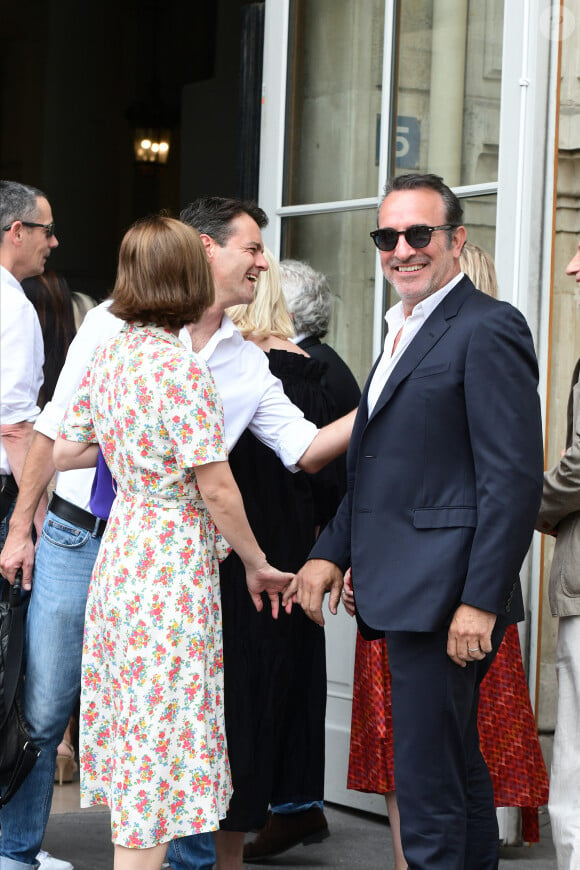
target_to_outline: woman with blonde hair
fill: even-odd
[[[100,448],[115,480],[116,495],[94,568],[87,602],[82,671],[80,749],[82,806],[105,804],[110,808],[115,870],[160,870],[170,840],[200,832],[216,830],[230,803],[231,785],[224,726],[222,636],[218,557],[226,551],[219,529],[238,553],[251,607],[263,609],[262,592],[269,594],[273,616],[278,612],[280,592],[292,577],[270,567],[252,532],[228,464],[221,401],[206,363],[179,342],[178,333],[186,323],[195,323],[214,299],[213,280],[198,232],[178,221],[160,215],[139,222],[127,232],[122,242],[111,312],[127,322],[121,332],[98,348],[68,410],[54,448],[55,463],[60,470],[94,466]]]
[[[495,298],[498,298],[498,287],[496,271],[494,262],[491,256],[476,244],[466,241],[461,251],[459,262],[460,268],[465,274],[469,276],[475,286],[483,292]]]
[[[324,723],[326,688],[324,632],[295,606],[290,614],[282,612],[275,623],[267,612],[258,613],[249,608],[243,586],[243,569],[234,553],[220,566],[223,614],[226,729],[234,792],[228,815],[219,832],[220,848],[227,840],[231,862],[227,870],[243,867],[244,832],[263,827],[267,820],[269,801],[280,803],[301,799],[322,800],[324,772]],[[287,570],[296,571],[304,562],[314,542],[317,526],[329,519],[321,513],[317,487],[331,485],[336,473],[325,470],[314,477],[300,471],[294,474],[285,469],[273,452],[246,431],[230,455],[231,468],[241,491],[250,523],[272,560]],[[319,427],[331,421],[330,403],[319,383],[325,368],[290,341],[294,329],[282,295],[278,265],[267,250],[268,271],[260,274],[252,304],[232,307],[227,312],[247,339],[254,342],[267,354],[270,369],[281,381],[288,396]]]

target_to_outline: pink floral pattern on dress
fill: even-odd
[[[61,431],[69,440],[98,441],[119,488],[92,576],[87,605],[83,657],[80,743],[81,805],[106,804],[111,810],[113,842],[129,847],[146,848],[184,835],[216,829],[226,812],[232,792],[224,726],[221,608],[216,544],[223,545],[198,491],[195,466],[226,459],[221,401],[205,363],[184,348],[173,334],[163,328],[129,326],[97,351],[67,413]]]

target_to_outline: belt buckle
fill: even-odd
[[[100,517],[95,516],[95,520],[91,534],[95,538],[99,536],[100,529],[102,520]]]

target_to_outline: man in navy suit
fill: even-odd
[[[330,591],[329,609],[335,614],[345,569],[351,566],[359,626],[368,637],[386,635],[391,673],[396,790],[400,809],[403,848],[410,870],[489,870],[498,866],[498,834],[491,781],[478,745],[477,714],[480,682],[488,669],[508,624],[524,618],[519,571],[530,543],[542,492],[543,452],[537,366],[531,335],[522,315],[513,307],[481,293],[459,269],[459,256],[466,237],[460,201],[438,176],[414,174],[393,178],[379,211],[379,229],[372,233],[385,275],[402,300],[386,313],[388,329],[383,352],[365,385],[348,452],[348,490],[333,521],[326,527],[286,597],[294,593],[310,617],[321,624],[323,592]]]

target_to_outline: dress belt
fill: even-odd
[[[49,502],[48,509],[58,517],[90,532],[93,537],[101,537],[106,527],[107,523],[105,519],[99,518],[79,507],[53,493]]]

